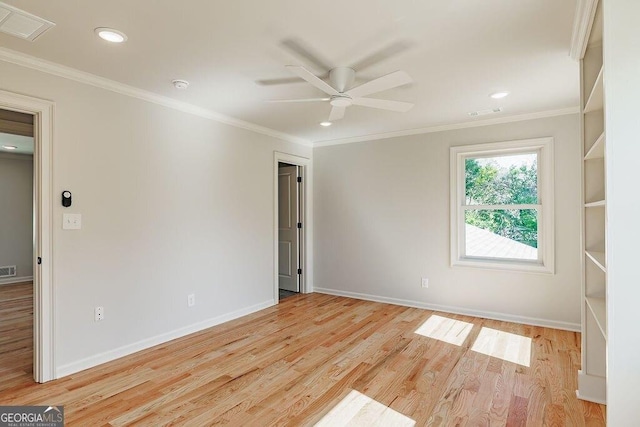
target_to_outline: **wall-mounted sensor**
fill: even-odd
[[[70,207],[72,203],[72,196],[70,191],[66,191],[66,190],[62,192],[62,206],[65,207]]]

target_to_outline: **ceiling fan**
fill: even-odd
[[[330,85],[303,67],[290,65],[285,67],[299,77],[326,93],[329,97],[318,98],[273,100],[268,102],[329,102],[332,107],[329,117],[329,122],[343,118],[347,107],[354,105],[400,112],[405,112],[410,110],[415,104],[405,102],[385,100],[365,97],[368,95],[383,91],[407,84],[413,81],[405,71],[397,71],[365,83],[354,88],[350,88],[355,79],[355,71],[348,67],[338,67],[330,70],[329,75]]]

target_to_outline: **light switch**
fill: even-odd
[[[81,229],[81,214],[65,214],[67,213],[63,214],[63,229]]]

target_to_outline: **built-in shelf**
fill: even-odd
[[[588,113],[594,111],[602,110],[604,105],[603,100],[603,68],[601,68],[597,78],[591,91],[590,95],[585,104],[584,109],[584,113]]]
[[[593,315],[596,322],[600,330],[605,338],[605,340],[607,336],[606,329],[606,299],[603,297],[586,297],[585,299],[590,310]]]
[[[608,224],[606,200],[606,152],[607,138],[604,131],[607,127],[604,100],[606,94],[603,82],[604,64],[602,40],[603,36],[603,1],[593,0],[586,0],[580,22],[583,28],[589,28],[583,39],[581,36],[574,47],[582,50],[580,69],[581,137],[582,156],[582,198],[583,208],[581,221],[582,233],[582,287],[581,369],[578,374],[578,387],[577,394],[578,398],[606,405],[607,375],[607,281],[607,256],[605,252]]]
[[[604,131],[587,152],[583,159],[590,160],[595,159],[604,158],[605,136]]]
[[[604,252],[592,251],[587,251],[589,250],[585,251],[586,256],[598,266],[602,271],[606,273],[606,269],[605,254]]]
[[[605,204],[605,200],[600,200],[596,201],[585,203],[585,207],[587,208],[600,207],[604,207],[606,203]]]

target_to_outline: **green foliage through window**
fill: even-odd
[[[538,204],[537,184],[537,154],[529,154],[529,161],[513,162],[509,164],[507,155],[501,158],[483,159],[469,158],[465,160],[465,199],[466,205],[517,205]],[[532,247],[537,248],[538,236],[538,224],[537,211],[533,209],[511,209],[506,206],[504,209],[471,209],[466,211],[465,222]]]

